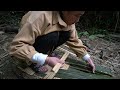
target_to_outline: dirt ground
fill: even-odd
[[[120,78],[120,40],[119,42],[120,38],[113,37],[111,36],[108,41],[108,38],[107,40],[102,38],[98,37],[93,40],[91,40],[87,38],[83,37],[81,38],[83,42],[84,42],[87,47],[88,45],[89,51],[90,55],[91,54],[94,61],[96,65],[100,65],[105,67],[110,68],[110,69],[116,78]]]

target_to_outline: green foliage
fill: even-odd
[[[106,35],[99,34],[95,34],[97,35],[90,35],[89,38],[91,40],[93,40],[97,37],[101,37],[102,38]]]
[[[97,28],[97,30],[102,29],[102,30],[106,30],[110,32],[110,31],[113,32],[115,31],[114,28],[115,30],[116,28],[116,32],[120,32],[119,29],[120,27],[119,22],[119,18],[120,14],[119,16],[119,11],[86,11],[85,13],[81,18],[79,22],[80,27],[82,27],[82,29]],[[116,26],[117,24],[117,28]]]
[[[87,31],[83,32],[79,32],[78,30],[78,36],[81,37],[82,35],[85,36],[89,36],[89,33]]]
[[[89,33],[88,31],[82,32],[78,31],[78,35],[79,37],[84,36],[88,37],[90,40],[93,40],[97,37],[104,38],[106,34],[107,36],[108,34],[109,33],[105,30],[99,29],[98,30],[94,28],[93,27],[90,31],[89,29]]]
[[[96,35],[91,35],[90,34],[89,39],[94,40],[96,37]]]
[[[87,30],[90,35],[99,34],[104,34],[104,35],[108,34],[108,31],[104,29],[100,29],[93,27],[94,28],[89,28],[91,29]]]

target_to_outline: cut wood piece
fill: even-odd
[[[69,54],[69,52],[65,52],[65,53],[60,60],[65,61]]]
[[[51,70],[54,71],[56,74],[60,68],[62,65],[63,64],[57,63],[53,69]]]
[[[46,73],[48,74],[44,77],[43,78],[43,79],[47,79],[52,73],[53,72],[48,72],[50,73]]]
[[[28,75],[32,75],[36,73],[32,70],[32,69],[28,67],[24,69],[18,66],[19,69],[24,72],[28,74]]]
[[[65,48],[59,47],[57,49],[64,52],[70,52],[68,53],[74,56],[77,57],[77,55],[69,51],[64,49]]]
[[[53,79],[53,78],[56,74],[60,68],[62,64],[58,63],[57,63],[52,70],[52,71],[47,74],[43,79]],[[65,61],[69,54],[69,52],[65,52],[65,53],[60,60]]]
[[[56,77],[52,78],[55,79],[60,79],[62,78]]]
[[[69,46],[65,44],[62,45],[66,47],[69,48]]]
[[[56,73],[52,71],[50,75],[49,75],[47,79],[53,79],[53,78],[56,74]]]
[[[59,69],[68,70],[69,66],[68,64],[64,64],[62,68]]]
[[[63,64],[57,63],[52,70],[52,72],[53,70],[56,74],[60,68],[62,65]],[[65,61],[69,54],[69,52],[65,52],[65,53],[60,60]]]

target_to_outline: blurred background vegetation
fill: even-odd
[[[120,15],[119,13],[120,11],[86,11],[84,15],[82,16],[80,20],[76,25],[78,32],[81,31],[79,32],[83,31],[83,32],[87,31],[87,33],[91,35],[96,34],[101,34],[116,33],[120,33],[120,21],[119,17]],[[0,11],[0,26],[7,25],[14,26],[12,27],[17,26],[19,26],[19,23],[22,17],[26,12],[27,14],[27,11]]]
[[[99,34],[97,33],[105,34],[109,32],[120,33],[120,22],[119,18],[120,14],[119,13],[120,11],[86,11],[86,13],[82,16],[78,25],[80,25],[80,29],[86,30],[91,34]]]

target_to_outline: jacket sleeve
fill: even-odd
[[[87,54],[86,47],[87,46],[84,46],[82,42],[79,38],[76,30],[75,25],[74,25],[71,30],[71,35],[69,41],[66,42],[66,43],[70,48],[70,49],[74,51],[76,55],[80,58],[82,58]]]
[[[25,24],[23,26],[20,31],[15,37],[11,43],[10,47],[10,51],[9,53],[10,55],[18,58],[21,59],[31,60],[33,55],[37,53],[37,52],[32,45],[34,44],[35,40],[36,37],[40,35],[41,35],[41,30],[43,26],[44,23],[42,22],[44,21],[42,17],[41,19],[38,19],[40,20],[33,22],[35,23],[28,23],[28,22]]]

